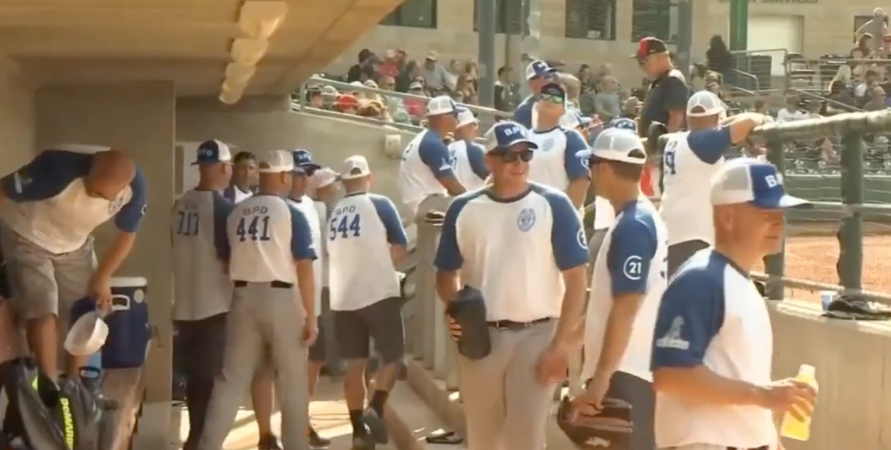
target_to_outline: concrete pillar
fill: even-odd
[[[119,272],[123,275],[147,277],[149,285],[148,300],[153,337],[144,375],[146,386],[146,411],[143,422],[149,421],[157,425],[140,429],[140,434],[147,432],[159,439],[156,448],[166,448],[170,416],[172,361],[172,277],[168,267],[172,256],[169,241],[170,214],[174,191],[175,91],[173,82],[148,82],[85,86],[62,86],[41,88],[36,93],[37,138],[38,148],[44,148],[55,143],[74,143],[107,145],[129,152],[147,180],[149,190],[147,214],[142,222],[134,250]],[[114,230],[113,224],[109,222],[96,231],[97,254],[100,258]]]

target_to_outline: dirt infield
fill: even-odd
[[[839,252],[839,246],[834,229],[827,227],[818,230],[809,225],[805,231],[792,225],[789,230],[789,236],[786,241],[785,276],[792,278],[808,280],[831,284],[839,284],[839,279],[836,268]],[[863,289],[880,292],[891,292],[891,234],[888,230],[867,226],[863,246]],[[790,290],[785,295],[797,299],[819,299],[819,293],[802,290]],[[760,267],[755,271],[764,271]]]

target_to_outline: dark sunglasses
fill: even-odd
[[[492,152],[491,154],[499,158],[502,162],[507,163],[514,163],[520,161],[525,162],[529,162],[533,157],[533,151],[531,150],[518,151],[520,152],[512,151],[500,151]]]
[[[565,99],[562,95],[542,93],[539,97],[539,99],[545,101],[549,101],[555,104],[564,104]]]

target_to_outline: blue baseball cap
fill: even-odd
[[[711,181],[711,191],[710,195],[712,206],[748,203],[763,209],[783,209],[810,206],[809,201],[786,194],[783,185],[783,178],[774,165],[757,159],[749,158],[737,158],[726,163],[714,176]]]
[[[583,150],[576,153],[576,156],[587,160],[595,159],[619,162],[642,165],[646,163],[647,159],[645,149],[642,140],[636,135],[620,129],[611,128],[603,130],[594,141],[590,149]]]
[[[547,95],[561,97],[565,102],[566,96],[566,91],[559,83],[555,83],[551,82],[546,84],[542,87],[540,91],[540,95]]]
[[[637,132],[637,125],[634,120],[627,118],[615,118],[610,121],[605,128],[610,128],[621,129],[631,131],[636,134]]]
[[[486,151],[489,152],[500,149],[505,150],[516,144],[524,144],[528,145],[529,149],[534,150],[539,147],[536,143],[528,139],[529,132],[524,126],[512,121],[498,122],[494,125],[485,133],[484,138]]]
[[[313,162],[312,155],[308,150],[302,149],[297,149],[292,152],[294,163],[294,170],[295,172],[299,171],[302,172],[306,169],[311,169],[315,170],[321,168],[321,166]]]
[[[209,164],[214,164],[224,162],[232,162],[232,156],[229,146],[223,142],[218,140],[208,140],[200,144],[196,151],[196,158],[192,165]]]
[[[528,81],[542,77],[549,76],[557,71],[555,68],[551,68],[545,61],[537,60],[532,62],[527,66],[526,71],[526,80]]]

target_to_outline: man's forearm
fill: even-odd
[[[295,261],[296,270],[296,274],[298,282],[298,289],[301,296],[301,300],[307,317],[316,316],[315,305],[315,285],[312,261],[306,260]]]
[[[654,373],[654,388],[658,392],[683,398],[687,400],[702,404],[717,405],[758,405],[760,387],[743,381],[727,378],[719,375],[703,365],[690,368],[665,368],[657,369]]]
[[[447,272],[439,271],[436,274],[436,290],[439,298],[446,306],[461,288],[460,283],[460,278],[457,271],[451,271]]]
[[[565,284],[566,288],[562,304],[561,311],[555,335],[553,339],[553,344],[559,347],[566,347],[571,346],[578,342],[582,335],[579,330],[583,325],[585,313],[584,309],[587,290],[585,279],[587,270],[585,266],[580,266],[569,270],[574,272],[568,277],[564,275],[564,279],[570,278]]]
[[[136,233],[122,232],[121,230],[115,237],[113,241],[103,254],[98,265],[95,276],[101,278],[110,278],[116,272],[132,250],[136,237]]]
[[[614,301],[607,320],[603,344],[594,375],[610,377],[618,367],[625,353],[629,343],[634,322],[639,305],[642,300],[643,295],[635,295],[636,298],[621,298]]]
[[[570,199],[573,205],[577,208],[582,207],[588,191],[589,181],[587,178],[583,178],[570,181],[570,183],[565,193]]]

